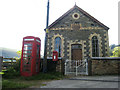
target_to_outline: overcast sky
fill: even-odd
[[[0,47],[4,47],[14,49],[21,50],[22,48],[22,41],[23,37],[28,36],[33,36],[40,37],[42,42],[42,46],[41,48],[43,53],[44,49],[44,35],[45,37],[44,29],[46,26],[46,20],[47,4],[47,0],[0,0],[0,42]],[[118,44],[118,1],[120,0],[50,0],[50,12],[49,25],[66,12],[74,6],[76,1],[77,6],[78,6],[87,12],[95,18],[110,28],[109,31],[109,44]]]

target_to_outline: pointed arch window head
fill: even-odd
[[[98,40],[97,36],[93,36],[92,39],[92,57],[99,57],[99,49]]]
[[[54,43],[55,47],[54,45],[55,51],[59,52],[58,53],[58,56],[61,57],[61,38],[60,37],[56,37],[55,40],[55,45]]]

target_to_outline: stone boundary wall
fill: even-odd
[[[64,74],[64,60],[62,59],[58,59],[58,61],[52,61],[52,59],[47,59],[47,71],[50,72],[60,72]]]
[[[109,60],[90,60],[88,61],[88,65],[89,75],[118,75],[120,71],[120,59],[118,60],[111,60],[107,59]]]

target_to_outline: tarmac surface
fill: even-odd
[[[76,77],[72,77],[68,79],[59,80],[55,80],[50,82],[45,82],[42,84],[46,84],[46,86],[42,86],[39,88],[120,88],[120,77],[116,76],[78,76]]]

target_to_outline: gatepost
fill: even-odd
[[[90,58],[89,57],[87,63],[88,61],[88,75],[91,76],[92,74],[92,62]]]
[[[2,67],[3,57],[0,56],[0,72],[2,72]],[[2,74],[0,74],[0,90],[2,89]]]

